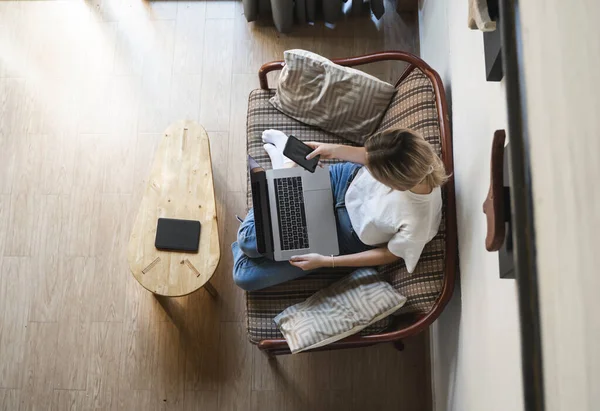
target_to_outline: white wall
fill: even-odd
[[[439,411],[523,410],[517,298],[515,280],[501,280],[498,275],[498,255],[485,250],[484,242],[486,227],[482,204],[488,192],[491,143],[494,130],[507,128],[504,83],[486,82],[482,32],[467,29],[467,0],[425,0],[419,13],[421,56],[439,72],[445,84],[451,106],[457,205],[460,270],[460,281],[450,305],[432,328],[432,373],[435,407]]]

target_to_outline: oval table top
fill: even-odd
[[[220,250],[209,138],[203,127],[191,121],[179,121],[168,127],[157,150],[148,181],[131,234],[128,249],[128,260],[130,269],[133,275],[140,284],[153,293],[170,297],[183,296],[195,291],[207,283],[215,272],[220,258]],[[162,251],[155,248],[155,239],[158,218],[171,218],[201,221],[199,249],[197,253]]]

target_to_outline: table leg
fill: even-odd
[[[217,291],[211,283],[207,281],[204,285],[204,287],[209,294],[214,298],[216,298],[218,297],[218,293]]]
[[[180,328],[180,326],[185,324],[185,319],[186,311],[184,306],[178,302],[176,298],[167,297],[162,295],[152,293],[154,297],[157,300],[173,324]]]

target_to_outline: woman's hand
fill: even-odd
[[[306,142],[307,145],[314,149],[305,159],[309,160],[319,155],[321,156],[321,159],[333,159],[337,158],[336,153],[341,145],[336,144],[313,142]]]
[[[329,266],[331,261],[331,257],[326,257],[322,255],[314,253],[307,254],[298,256],[294,256],[289,260],[290,264],[300,268],[305,271],[319,268]]]

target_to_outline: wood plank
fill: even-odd
[[[235,15],[236,7],[235,9],[236,2],[229,0],[207,0],[206,3],[206,19],[233,19]]]
[[[10,194],[12,189],[13,179],[16,166],[15,167],[17,148],[17,138],[11,134],[3,132],[0,128],[0,144],[6,149],[0,150],[0,194]],[[2,82],[0,79],[0,92],[3,92],[2,87]]]
[[[42,152],[41,167],[42,171],[39,182],[39,189],[42,194],[67,194],[71,192],[74,175],[75,151],[76,144],[75,137],[68,132],[63,131],[40,135],[42,140],[38,144],[44,148]]]
[[[62,302],[63,292],[63,284],[60,283],[61,277],[60,273],[64,266],[61,257],[54,255],[32,257],[32,263],[33,269],[31,273],[31,294],[28,318],[29,321],[45,322],[57,322],[60,315],[60,312],[63,308]]]
[[[113,22],[107,22],[105,23],[99,23],[95,25],[95,30],[88,32],[85,41],[86,46],[84,53],[84,57],[82,60],[82,71],[88,75],[107,75],[112,73],[115,59],[116,38],[117,30],[117,24]]]
[[[177,2],[150,2],[145,4],[144,5],[145,9],[147,18],[151,20],[173,20],[176,18],[178,9],[177,8]]]
[[[204,57],[204,38],[205,26],[206,2],[188,1],[178,1],[177,10],[174,57],[173,74],[202,74],[202,70]]]
[[[219,410],[243,410],[250,404],[251,398],[251,384],[252,378],[251,369],[252,359],[251,344],[248,342],[245,328],[241,323],[233,322],[225,322],[221,324],[220,336],[221,348],[218,353],[219,359],[219,369],[221,373],[219,378],[223,383],[219,384],[218,397]]]
[[[148,31],[148,22],[143,20],[133,20],[124,25],[117,25],[115,52],[115,57],[114,74],[121,76],[137,76],[141,79],[143,72],[144,59],[146,55],[152,47],[152,42],[148,41],[135,44],[131,41],[131,31],[138,33],[143,33]]]
[[[374,407],[378,409],[393,410],[397,409],[397,402],[391,397],[384,394],[390,390],[400,387],[408,393],[414,393],[406,398],[407,407],[414,409],[424,409],[427,403],[427,385],[424,379],[425,373],[425,344],[422,337],[418,337],[420,348],[416,349],[416,345],[405,342],[405,351],[399,352],[389,344],[382,345],[360,349],[359,361],[355,362],[352,380],[354,405],[360,409],[366,407]],[[403,373],[403,368],[411,371]],[[361,387],[360,392],[353,387]]]
[[[288,403],[288,398],[286,398],[286,394],[280,391],[253,391],[252,394],[251,411],[281,411],[285,410]]]
[[[18,410],[20,405],[20,401],[21,391],[16,389],[0,389],[0,409],[5,410]]]
[[[87,386],[87,378],[90,359],[89,345],[90,339],[90,328],[91,326],[89,322],[59,322],[56,367],[53,379],[53,387],[59,391],[68,390],[86,390]]]
[[[147,183],[150,177],[150,173],[157,149],[163,137],[163,133],[150,133],[152,134],[139,133],[137,139],[135,153],[134,181],[133,198],[132,202],[135,207],[139,205],[144,194]]]
[[[212,167],[215,192],[215,196],[219,234],[219,238],[222,239],[224,235],[224,222],[227,217],[226,213],[227,191],[230,180],[229,181],[230,169],[228,160],[229,144],[229,133],[225,132],[208,132],[210,143]],[[227,247],[221,246],[222,250],[227,250]],[[226,257],[223,254],[222,258]]]
[[[92,305],[94,300],[94,296],[97,290],[93,287],[95,274],[95,258],[91,257],[62,257],[61,269],[59,271],[61,291],[61,300],[62,302],[58,321],[61,323],[70,323],[87,322],[91,321]]]
[[[158,348],[158,324],[154,323],[151,327],[129,328],[125,328],[123,334],[123,347],[120,376],[121,380],[121,387],[126,390],[144,390],[151,391],[153,387],[153,381],[156,376],[152,374],[156,355]]]
[[[213,19],[205,21],[204,60],[202,82],[202,93],[200,105],[200,122],[207,131],[228,131],[230,111],[230,105],[233,56],[233,19]]]
[[[139,76],[115,76],[111,78],[110,87],[110,91],[107,103],[110,113],[111,121],[109,134],[113,134],[118,138],[119,142],[109,142],[109,147],[111,156],[115,149],[121,149],[119,146],[122,141],[135,143],[138,127],[138,118],[142,94],[142,78]],[[123,146],[129,147],[127,144]]]
[[[356,360],[357,356],[357,350],[353,349],[349,349],[343,350],[332,351],[330,355],[329,371],[330,385],[331,390],[352,390],[352,379],[356,366],[359,361]]]
[[[27,330],[27,337],[24,372],[24,377],[21,395],[21,410],[35,410],[40,409],[40,406],[46,409],[50,409],[53,399],[53,378],[55,370],[55,363],[57,351],[58,327],[58,323],[43,323],[29,322]]]
[[[11,196],[7,194],[0,194],[0,256],[3,256],[6,242],[9,223],[10,205],[11,200]]]
[[[359,410],[355,407],[353,399],[353,394],[351,390],[329,390],[329,399],[328,409],[335,410]]]
[[[159,409],[159,405],[156,400],[156,397],[152,391],[148,390],[130,390],[120,389],[119,392],[120,397],[119,404],[119,410],[126,411],[137,409],[143,410],[154,411]]]
[[[264,43],[266,39],[264,33],[264,27],[260,27],[255,24],[249,24],[245,18],[236,18],[234,25],[234,54],[236,63],[233,68],[233,74],[252,74],[257,79],[258,69],[267,61],[264,56]],[[236,13],[243,16],[243,3],[240,2],[236,4]],[[231,91],[236,91],[235,85]]]
[[[174,119],[170,117],[170,91],[172,76],[175,33],[175,21],[157,21],[144,30],[153,45],[145,54],[143,64],[142,86],[138,124],[138,131],[144,133],[162,133]]]
[[[221,382],[218,363],[220,347],[220,309],[219,302],[224,296],[220,294],[217,302],[205,291],[200,291],[187,296],[187,303],[184,308],[185,324],[181,329],[185,347],[186,362],[185,377],[185,391],[217,391]]]
[[[81,97],[79,109],[80,108],[77,131],[81,134],[105,134],[109,132],[111,127],[110,116],[111,111],[106,109],[106,104],[109,98],[111,87],[111,79],[109,75],[92,75],[86,76],[86,81],[81,82]]]
[[[130,238],[128,254],[129,266],[135,278],[148,290],[161,295],[174,296],[186,295],[198,289],[212,277],[220,258],[220,254],[212,171],[208,136],[202,127],[192,122],[176,122],[168,129],[157,152],[147,187]],[[199,220],[202,228],[198,253],[194,254],[162,251],[154,247],[157,217]]]
[[[132,196],[125,194],[103,194],[101,197],[100,210],[98,220],[98,228],[95,234],[94,255],[98,257],[103,261],[114,261],[125,260],[126,255],[127,243],[129,236],[131,224],[130,218],[132,205]]]
[[[179,120],[191,120],[196,122],[199,120],[200,100],[201,98],[202,74],[185,74],[173,74],[171,84],[170,101],[170,105],[169,109],[171,118]]]
[[[185,404],[184,411],[215,411],[219,410],[218,405],[218,393],[214,391],[185,391]]]
[[[129,275],[126,263],[124,259],[113,259],[109,257],[96,257],[94,264],[94,270],[91,279],[91,290],[95,290],[88,295],[88,301],[89,317],[91,321],[113,321],[120,322],[124,319],[125,291],[122,281],[125,276]]]
[[[131,194],[133,190],[133,180],[135,161],[135,151],[136,141],[135,134],[132,136],[127,134],[115,133],[111,133],[106,136],[107,140],[106,142],[115,148],[112,150],[111,157],[113,157],[113,162],[104,162],[103,169],[102,193],[108,193]]]
[[[44,137],[28,134],[16,137],[20,140],[17,146],[17,150],[15,162],[14,179],[11,192],[14,194],[21,193],[37,193],[40,179],[40,165],[42,157],[42,148],[39,143]]]
[[[62,195],[40,195],[35,199],[39,203],[37,217],[35,224],[35,235],[32,241],[33,245],[32,254],[38,256],[42,259],[53,257],[58,257],[66,241],[67,230],[64,230],[63,226],[60,222],[68,220],[69,216],[69,197]]]
[[[121,362],[120,375],[121,387],[125,390],[144,390],[151,391],[153,387],[153,382],[156,376],[153,371],[156,367],[155,364],[158,351],[159,333],[159,328],[158,323],[150,320],[146,314],[137,319],[127,318],[123,326]],[[134,283],[137,288],[141,288],[137,282]]]
[[[22,388],[22,378],[24,374],[27,321],[27,307],[29,306],[30,294],[31,263],[30,258],[16,257],[5,257],[0,260],[0,319],[0,388]]]
[[[247,144],[246,121],[249,95],[251,91],[259,87],[257,76],[255,75],[242,74],[244,75],[233,75],[233,85],[231,101],[231,109],[229,141],[228,174],[228,183],[227,187],[228,191],[233,191],[246,192],[247,186],[247,152],[246,148]]]
[[[152,372],[156,377],[152,389],[156,396],[161,409],[166,410],[183,410],[184,404],[185,351],[182,340],[177,326],[170,322],[158,322],[159,333],[158,349],[156,367]]]
[[[92,191],[84,190],[76,190],[71,196],[70,218],[65,223],[65,227],[68,232],[64,235],[68,238],[67,255],[72,256],[83,256],[88,257],[94,255],[96,235],[98,229],[100,208],[102,196]]]
[[[5,256],[30,256],[34,248],[34,239],[33,234],[39,208],[40,196],[36,194],[24,193],[11,195],[11,201],[9,219],[8,231],[6,235],[6,241],[4,253]]]
[[[90,362],[88,367],[87,389],[88,407],[99,409],[114,410],[118,409],[119,375],[119,359],[121,348],[121,338],[122,324],[117,322],[95,322],[91,324],[90,333]]]
[[[308,353],[306,355],[295,355],[287,356],[281,361],[279,374],[287,394],[291,394],[299,405],[308,404],[303,406],[308,409],[313,408],[315,402],[321,390],[329,390],[330,386],[330,378],[329,373],[322,371],[329,369],[330,359],[330,354],[328,351]]]
[[[252,390],[255,391],[281,391],[285,390],[286,382],[283,365],[287,360],[282,357],[274,358],[270,358],[258,349],[253,347],[252,349],[253,363]]]
[[[28,130],[29,118],[25,103],[26,89],[26,80],[23,78],[7,78],[0,80],[0,88],[3,94],[3,98],[0,102],[0,130],[3,134],[12,138],[17,138],[14,136],[24,136]]]
[[[172,74],[168,71],[160,71],[163,69],[157,69],[156,73],[149,73],[144,75],[142,79],[142,94],[145,100],[140,106],[137,129],[141,133],[160,133],[164,131],[174,119],[171,118],[170,105]]]
[[[87,401],[86,395],[86,391],[72,390],[68,390],[56,389],[55,391],[54,389],[52,408],[53,411],[77,411],[85,409]]]
[[[108,145],[106,144],[107,138],[107,133],[101,134],[86,134],[82,133],[78,134],[75,151],[73,186],[74,194],[92,194],[101,191],[104,178],[104,164],[109,157],[107,154]]]

